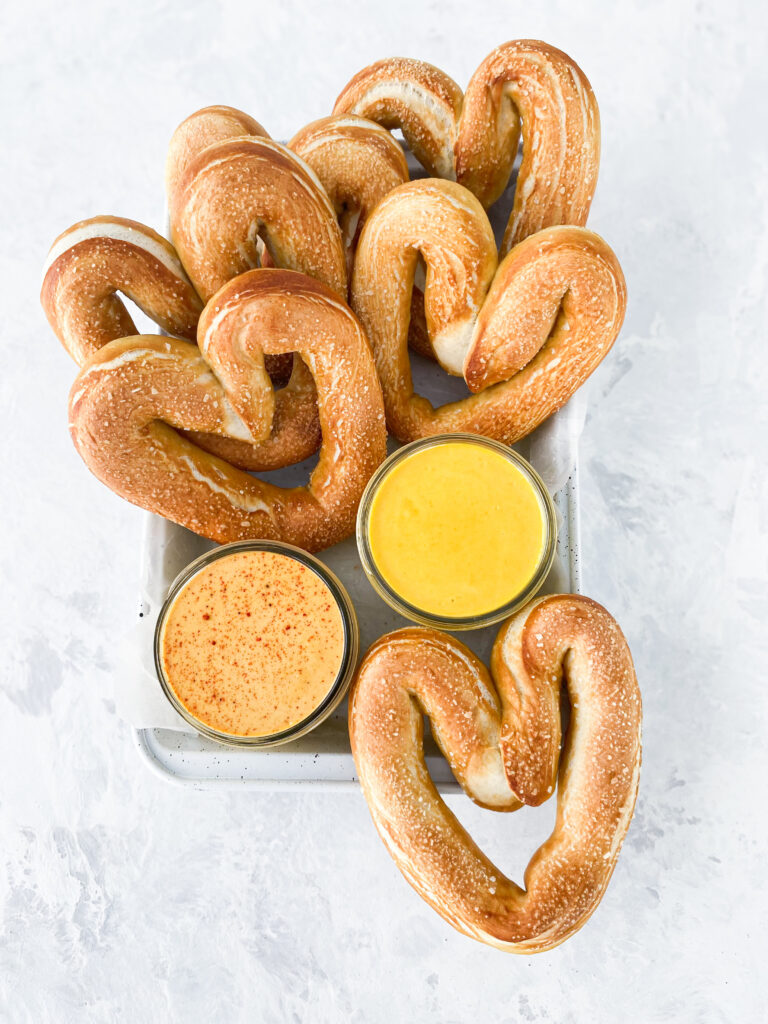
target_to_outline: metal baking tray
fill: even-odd
[[[166,779],[199,789],[248,787],[266,789],[350,789],[357,783],[347,730],[347,701],[313,732],[285,746],[263,750],[228,749],[195,733],[166,728],[134,728],[136,747],[149,768]],[[558,513],[559,529],[555,562],[542,592],[580,592],[577,442],[583,413],[571,403],[551,418],[549,430],[537,443],[537,459],[547,458],[547,439],[556,436],[568,438],[571,476],[553,496]],[[139,613],[144,622],[154,622],[170,584],[187,563],[215,545],[189,531],[147,512],[141,554],[141,599]],[[319,555],[344,583],[358,612],[361,653],[383,633],[411,624],[381,600],[365,578],[353,536]],[[415,388],[436,404],[456,399],[467,393],[464,382],[450,377],[433,363],[411,355]],[[459,788],[448,765],[425,729],[425,756],[430,773],[440,792],[456,792]],[[459,633],[459,637],[487,663],[499,625],[481,630]],[[263,476],[285,487],[306,482],[315,459]],[[513,199],[513,184],[490,212],[491,221],[500,240]],[[529,438],[514,447],[527,458],[532,450]],[[412,179],[425,174],[407,153]]]

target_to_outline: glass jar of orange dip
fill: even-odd
[[[412,442],[392,454],[377,470],[363,495],[357,518],[357,542],[362,565],[373,587],[396,611],[417,622],[449,630],[479,629],[508,617],[535,595],[547,577],[555,555],[557,532],[555,506],[541,478],[529,463],[508,446],[472,434],[447,434]]]
[[[267,747],[289,742],[316,727],[338,706],[349,686],[358,655],[358,623],[348,594],[333,573],[319,560],[292,545],[269,541],[242,541],[221,546],[193,561],[173,582],[156,624],[154,651],[158,678],[168,700],[186,721],[205,736],[233,746]]]

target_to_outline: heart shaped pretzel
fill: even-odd
[[[596,235],[583,228],[561,226],[541,231],[520,243],[499,264],[489,221],[475,196],[457,184],[430,178],[398,187],[385,197],[368,220],[359,242],[350,300],[373,347],[384,396],[389,428],[402,442],[445,432],[474,432],[508,443],[525,436],[566,402],[607,354],[622,325],[627,288],[614,252]],[[423,397],[414,393],[407,348],[411,295],[419,254],[426,264],[425,307],[429,337],[436,356],[449,373],[463,374],[471,390],[481,392],[436,409]]]
[[[218,542],[252,538],[280,539],[314,551],[335,543],[353,532],[357,507],[367,481],[386,455],[386,433],[380,389],[367,340],[354,315],[333,291],[314,279],[288,271],[263,269],[249,272],[226,284],[206,306],[198,327],[199,348],[183,341],[148,336],[122,339],[101,348],[76,378],[70,397],[70,431],[79,453],[94,474],[122,497]],[[251,442],[269,438],[276,398],[264,366],[264,355],[297,352],[314,378],[323,440],[318,463],[306,487],[284,489],[257,479],[196,446],[178,431],[198,431]]]
[[[455,638],[431,629],[407,628],[384,636],[371,647],[360,665],[350,696],[349,725],[356,768],[374,823],[404,877],[443,918],[466,935],[506,951],[526,954],[547,950],[561,943],[582,926],[596,908],[608,884],[632,816],[638,786],[641,752],[641,699],[629,649],[616,621],[597,603],[574,594],[537,599],[502,627],[491,654],[492,681],[484,665]],[[558,784],[558,810],[554,831],[529,862],[523,889],[509,879],[481,852],[439,796],[427,772],[422,749],[423,714],[458,780],[475,803],[499,811],[546,802]],[[562,754],[559,698],[563,678],[571,700],[571,722]]]
[[[599,109],[587,78],[573,60],[557,48],[536,40],[515,40],[497,47],[478,67],[463,95],[458,85],[441,71],[425,62],[403,58],[385,59],[359,72],[342,91],[335,104],[334,113],[353,113],[378,122],[387,128],[401,128],[410,148],[431,175],[457,181],[472,191],[486,207],[499,198],[507,186],[515,162],[521,130],[523,139],[523,157],[517,180],[515,199],[503,242],[502,255],[527,236],[543,228],[561,224],[585,225],[596,184],[600,152]]]
[[[173,336],[194,340],[203,305],[188,279],[172,245],[153,230],[137,222],[118,217],[97,217],[75,224],[56,239],[50,251],[44,271],[40,300],[51,326],[71,356],[82,366],[109,342],[138,335],[135,325],[118,292],[130,298],[154,321]],[[302,461],[316,451],[321,440],[314,383],[309,370],[291,356],[267,357],[267,368],[278,382],[286,384],[277,394],[272,431],[268,440],[257,444],[235,438],[190,432],[188,436],[200,446],[239,467],[251,470],[271,470]]]

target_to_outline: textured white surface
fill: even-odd
[[[3,660],[0,699],[1,835],[0,1019],[12,1021],[478,1021],[756,1021],[765,1018],[766,822],[760,806],[765,769],[766,559],[766,276],[768,265],[768,158],[763,121],[768,82],[765,7],[749,1],[514,4],[392,1],[385,4],[215,3],[52,4],[28,1],[3,7],[0,28],[0,95],[3,99],[2,396],[4,501],[0,561]],[[80,217],[112,212],[155,224],[160,212],[164,148],[175,122],[204,103],[227,102],[250,111],[278,138],[325,112],[351,74],[373,58],[400,53],[432,60],[462,82],[499,40],[543,37],[573,53],[589,74],[601,104],[605,148],[591,225],[611,242],[623,262],[632,295],[626,326],[615,350],[596,376],[582,450],[584,588],[616,614],[631,641],[645,697],[645,758],[638,812],[609,892],[591,922],[563,948],[534,959],[506,957],[454,934],[403,882],[375,833],[360,795],[201,794],[167,786],[143,769],[110,699],[116,636],[134,613],[140,516],[88,476],[67,439],[65,403],[74,368],[52,337],[36,302],[40,268],[53,237]],[[500,817],[455,799],[451,802],[500,866],[517,877],[551,821],[551,809]]]

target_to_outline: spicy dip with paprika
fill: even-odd
[[[291,739],[315,726],[338,704],[348,685],[357,654],[357,627],[352,606],[340,583],[320,561],[290,545],[259,541],[228,544],[195,561],[174,583],[158,620],[155,638],[155,659],[160,681],[169,699],[184,718],[208,736],[237,744],[269,745]]]

